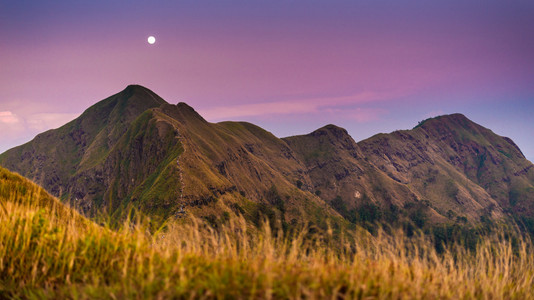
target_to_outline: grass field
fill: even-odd
[[[484,239],[473,253],[458,245],[438,255],[431,241],[422,236],[406,237],[400,231],[393,234],[385,234],[382,230],[373,236],[362,230],[349,239],[333,239],[328,235],[311,239],[305,228],[291,235],[271,231],[268,224],[259,229],[250,228],[243,218],[233,218],[216,231],[194,218],[169,223],[160,231],[149,233],[141,221],[136,226],[126,222],[119,231],[92,223],[61,204],[38,187],[19,176],[0,168],[0,298],[143,299],[147,298],[254,299],[467,299],[534,299],[534,258],[531,241],[522,239],[513,243],[497,234]]]

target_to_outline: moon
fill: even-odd
[[[147,40],[149,44],[154,44],[156,40],[154,36],[149,36]]]

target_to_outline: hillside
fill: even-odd
[[[128,86],[125,90],[92,106],[76,119],[60,128],[43,133],[30,142],[7,151],[0,156],[0,165],[39,182],[54,195],[69,202],[87,215],[93,216],[105,211],[112,215],[120,216],[132,208],[141,210],[157,221],[180,215],[183,211],[215,221],[225,215],[242,214],[257,224],[261,221],[260,215],[267,215],[275,224],[277,219],[284,227],[310,221],[325,228],[328,221],[341,225],[347,222],[317,196],[296,187],[296,182],[303,177],[303,166],[294,156],[287,144],[270,133],[252,124],[231,122],[213,124],[206,121],[184,102],[174,105],[168,104],[148,89],[138,86]]]
[[[306,188],[318,195],[326,201],[344,217],[354,223],[379,221],[385,219],[390,223],[396,223],[405,211],[405,204],[419,201],[418,197],[409,187],[398,182],[389,177],[382,171],[369,162],[361,148],[348,134],[346,130],[333,125],[328,125],[307,135],[289,137],[283,139],[297,154],[306,167],[305,171],[309,184]]]
[[[328,125],[309,134],[279,139],[267,131],[250,123],[236,122],[209,123],[185,103],[169,104],[151,91],[141,86],[129,86],[124,90],[90,107],[78,118],[60,128],[42,133],[30,142],[0,154],[0,165],[40,182],[47,190],[91,217],[106,212],[120,218],[133,207],[160,221],[189,214],[203,217],[216,226],[232,215],[242,214],[251,222],[258,225],[262,214],[283,228],[309,223],[325,230],[330,222],[337,230],[361,223],[371,224],[377,221],[399,225],[410,223],[423,227],[441,224],[494,224],[518,221],[534,231],[534,168],[511,140],[497,135],[459,114],[443,116],[423,121],[415,129],[377,135],[356,143],[345,130],[334,125]]]
[[[96,225],[62,204],[39,187],[21,176],[0,167],[0,299],[159,299],[178,298],[236,299],[245,298],[261,299],[384,298],[406,299],[423,298],[455,299],[466,298],[501,299],[532,299],[534,257],[531,252],[532,244],[520,238],[510,241],[498,235],[487,236],[476,245],[476,251],[467,251],[462,247],[451,247],[448,253],[437,253],[430,240],[420,237],[406,238],[402,231],[395,231],[390,235],[380,231],[375,237],[362,230],[355,230],[354,241],[330,239],[331,233],[321,237],[301,228],[291,235],[273,231],[263,223],[257,231],[248,231],[247,221],[240,217],[231,217],[215,231],[191,215],[186,222],[168,222],[165,227],[150,235],[144,221],[126,222],[115,231]]]
[[[505,217],[518,218],[528,223],[534,212],[534,172],[532,163],[527,160],[512,140],[497,135],[490,130],[474,123],[461,114],[453,114],[423,121],[413,130],[398,131],[387,135],[377,135],[358,144],[370,162],[397,182],[409,187],[421,199],[429,200],[432,207],[442,215],[452,219],[464,217],[473,222],[495,219],[500,220]]]
[[[329,201],[344,216],[356,219],[363,214],[361,208],[373,208],[365,219],[386,219],[389,223],[396,220],[395,215],[407,215],[418,223],[465,223],[496,222],[505,223],[513,219],[529,224],[533,215],[534,193],[533,166],[510,139],[500,137],[489,130],[472,122],[462,115],[456,114],[426,120],[412,130],[397,131],[390,134],[379,134],[357,144],[344,129],[331,125],[327,126],[307,135],[291,137],[284,139],[306,165],[306,171],[313,184],[309,189],[317,191],[325,201]]]
[[[71,225],[74,230],[83,230],[95,225],[75,211],[63,205],[58,199],[53,197],[42,188],[25,178],[0,167],[0,196],[1,214],[3,222],[7,219],[14,218],[15,216],[7,213],[12,210],[24,210],[24,214],[42,214],[46,215],[47,219],[61,222]]]

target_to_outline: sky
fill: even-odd
[[[534,159],[534,1],[514,0],[387,1],[383,0],[355,1],[282,0],[206,1],[100,1],[60,0],[52,1],[0,0],[0,152],[29,141],[38,133],[58,127],[80,115],[86,108],[132,84],[140,84],[152,90],[170,103],[187,102],[210,122],[227,120],[246,121],[259,125],[279,137],[308,133],[327,124],[334,124],[346,128],[357,142],[378,133],[412,128],[421,120],[442,114],[461,113],[498,134],[512,138],[530,161]],[[150,45],[146,40],[154,35],[157,43]]]

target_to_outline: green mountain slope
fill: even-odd
[[[76,175],[79,171],[92,167],[102,162],[108,155],[111,149],[117,142],[136,118],[148,108],[159,106],[164,101],[152,92],[147,89],[137,86],[129,86],[125,90],[102,101],[89,108],[78,118],[57,129],[48,131],[38,135],[30,142],[7,151],[0,156],[0,160],[3,166],[20,173],[39,182],[55,195],[67,193],[66,188],[72,176]]]
[[[309,189],[315,191],[341,214],[350,220],[384,220],[390,223],[403,215],[419,223],[454,223],[507,222],[513,219],[529,224],[533,221],[534,185],[532,165],[510,139],[498,136],[488,129],[475,124],[460,113],[426,120],[412,130],[397,131],[390,134],[379,134],[357,144],[344,129],[330,124],[307,135],[290,137],[284,139],[306,165],[306,171],[311,183]]]
[[[466,217],[473,221],[490,218],[501,218],[505,215],[513,217],[529,217],[533,215],[534,193],[534,172],[532,163],[527,160],[516,145],[509,139],[497,135],[490,130],[474,123],[461,114],[453,114],[423,121],[413,130],[398,131],[387,135],[377,135],[358,144],[365,153],[368,160],[393,179],[411,188],[420,198],[430,200],[431,204],[443,215]]]
[[[28,143],[0,154],[0,165],[40,182],[52,194],[72,203],[89,216],[103,211],[119,216],[134,207],[160,220],[189,213],[204,217],[214,224],[224,221],[230,214],[244,214],[249,221],[259,224],[261,214],[286,228],[292,224],[309,222],[326,230],[328,221],[339,228],[352,223],[383,221],[394,224],[410,221],[421,227],[427,224],[454,223],[508,222],[512,219],[534,225],[534,168],[511,140],[501,137],[458,114],[426,120],[413,129],[378,135],[356,143],[345,130],[334,125],[328,125],[309,134],[281,139],[253,124],[242,122],[209,123],[185,103],[169,104],[148,89],[140,86],[128,86],[125,90],[92,106],[78,118],[58,129],[47,131]]]
[[[391,222],[398,219],[397,213],[408,203],[419,201],[418,197],[409,187],[398,182],[388,176],[382,171],[369,162],[361,148],[348,134],[346,130],[333,125],[328,125],[307,135],[289,137],[284,139],[306,165],[305,173],[310,184],[306,188],[316,193],[347,219],[353,222],[365,221],[372,222],[386,219]],[[430,207],[427,213],[437,215]]]
[[[58,129],[43,133],[27,144],[14,148],[0,155],[0,164],[27,177],[35,179],[54,195],[72,203],[86,214],[93,215],[105,211],[110,214],[119,216],[134,207],[160,220],[186,212],[216,220],[228,214],[242,213],[250,220],[259,224],[262,215],[266,215],[274,222],[280,222],[282,226],[310,221],[326,229],[327,218],[331,218],[333,223],[344,223],[343,218],[316,196],[295,186],[302,177],[303,167],[286,143],[265,130],[248,123],[225,122],[217,124],[208,123],[190,107],[184,103],[174,105],[168,104],[148,89],[138,86],[128,86],[125,90],[94,105],[75,120]]]

